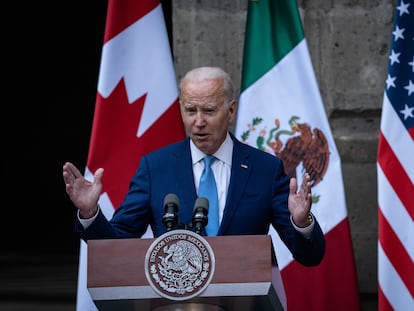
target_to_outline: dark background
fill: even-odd
[[[2,253],[23,254],[66,254],[79,255],[79,240],[73,231],[74,220],[76,209],[66,195],[62,174],[62,166],[65,161],[71,161],[83,171],[86,164],[93,118],[101,52],[105,27],[107,1],[97,0],[89,1],[19,1],[6,5],[3,16],[3,21],[8,18],[7,27],[3,28],[3,51],[7,55],[4,59],[5,103],[7,108],[3,116],[3,131],[6,142],[2,149],[2,187],[4,195],[2,207]],[[171,1],[162,1],[164,8],[168,29],[171,34]]]

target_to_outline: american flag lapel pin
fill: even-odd
[[[241,164],[241,167],[245,169],[246,169],[249,167],[245,164]]]

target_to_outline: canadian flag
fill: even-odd
[[[148,0],[144,1],[126,0],[120,1],[108,0],[107,14],[94,116],[85,177],[92,181],[94,172],[102,166],[105,170],[103,181],[103,189],[99,202],[101,208],[106,217],[110,220],[114,211],[120,204],[128,189],[129,182],[137,169],[141,156],[164,145],[175,142],[186,137],[179,110],[177,82],[162,8],[159,0]],[[86,287],[87,265],[87,244],[81,241],[78,277],[77,310],[97,310]],[[152,232],[148,231],[146,236],[150,237]]]

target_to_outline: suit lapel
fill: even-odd
[[[219,231],[219,234],[226,232],[227,227],[228,227],[241,199],[249,177],[251,175],[251,171],[253,167],[253,163],[250,156],[249,150],[240,142],[232,136],[234,143],[232,161],[231,175],[230,180],[228,192],[223,217]]]
[[[179,193],[180,206],[186,214],[190,213],[192,214],[194,203],[197,197],[196,189],[195,189],[191,155],[189,143],[189,139],[187,138],[184,144],[174,152],[175,161],[175,165],[177,173],[176,178],[177,190]]]

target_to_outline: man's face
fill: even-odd
[[[182,87],[180,101],[181,113],[186,131],[196,146],[204,153],[210,155],[216,152],[226,137],[229,125],[234,120],[236,104],[234,100],[227,106],[225,103],[225,97],[222,91],[222,84],[220,80],[208,80],[210,81],[196,82],[187,81]]]

